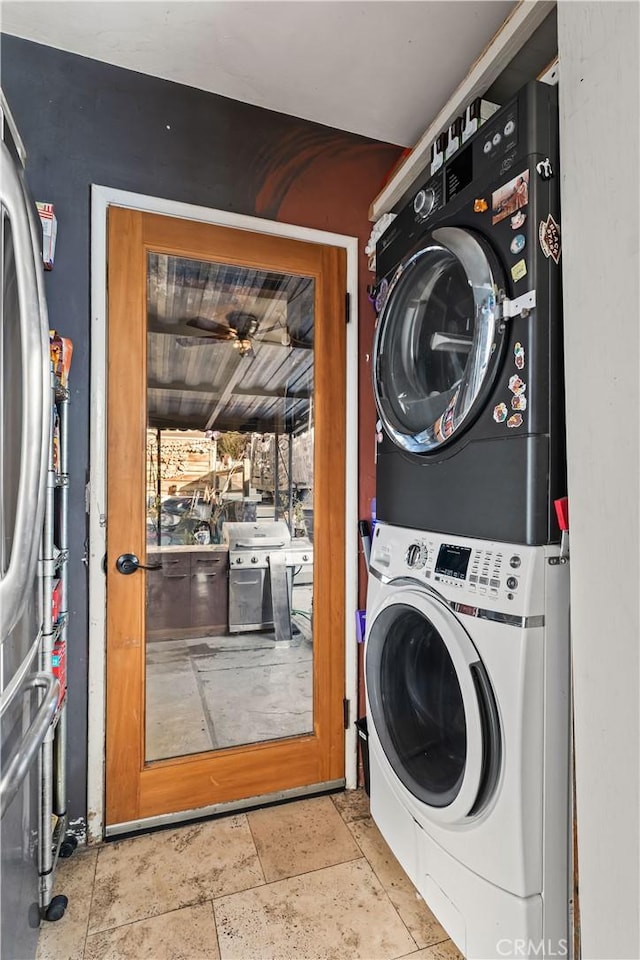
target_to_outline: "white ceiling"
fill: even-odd
[[[36,2],[2,2],[2,28],[4,32],[277,111],[393,143],[413,145],[515,5],[511,0],[371,0],[362,3],[355,0],[253,0],[144,2],[76,0]]]

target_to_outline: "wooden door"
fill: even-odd
[[[108,826],[338,780],[344,777],[344,611],[345,405],[346,351],[345,317],[346,253],[342,249],[112,207],[108,222],[107,629],[106,820]],[[181,755],[150,759],[145,751],[145,717],[149,704],[146,570],[123,575],[115,566],[120,555],[134,554],[142,564],[156,565],[159,548],[150,544],[147,437],[151,422],[184,431],[197,427],[205,438],[215,433],[216,419],[190,413],[202,400],[204,381],[173,383],[171,372],[158,376],[153,343],[164,334],[158,301],[158,278],[169,262],[174,273],[184,269],[185,283],[197,292],[200,308],[205,301],[199,277],[214,273],[220,280],[214,296],[229,298],[227,269],[269,279],[264,297],[278,300],[281,317],[294,316],[294,297],[280,292],[296,278],[305,290],[313,292],[313,388],[307,393],[261,385],[255,409],[267,403],[304,406],[312,423],[313,475],[312,506],[304,515],[312,518],[313,561],[312,662],[312,723],[302,733],[208,749],[183,749]],[[190,312],[190,289],[179,293],[184,315],[170,318],[178,332],[168,353],[188,369],[207,355],[212,371],[222,360],[236,371],[225,388],[211,389],[211,407],[217,416],[254,437],[251,418],[242,423],[231,418],[234,403],[246,403],[263,363],[262,380],[270,375],[267,359],[279,369],[280,345],[283,358],[310,349],[291,336],[289,321],[269,325],[258,318],[240,331],[239,311],[227,311],[228,333],[221,320]],[[198,559],[205,559],[205,574],[225,569],[229,559],[223,543],[210,546],[219,554],[201,557],[202,547],[168,546],[166,557],[175,565],[182,597],[188,596],[188,578]],[[206,613],[200,594],[192,625],[198,637],[202,619],[224,618],[227,611]],[[158,453],[158,517],[166,500],[161,489],[163,464]],[[293,450],[301,427],[290,418],[288,442]],[[198,566],[192,588],[201,594],[207,585]],[[233,350],[250,353],[248,365],[239,368]],[[160,605],[153,610],[153,628],[162,632]],[[158,412],[155,394],[174,404]],[[195,321],[203,343],[189,339]],[[217,509],[231,509],[223,491]],[[258,492],[248,507],[263,507]],[[151,594],[163,589],[156,574]],[[230,638],[230,651],[245,638]],[[260,323],[267,332],[260,347]],[[205,635],[199,648],[214,643]],[[156,365],[151,382],[150,357]],[[166,637],[174,627],[168,617]],[[208,339],[220,338],[219,348]],[[214,656],[227,654],[220,646]]]

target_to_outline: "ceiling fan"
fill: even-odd
[[[173,335],[181,347],[201,346],[215,342],[231,342],[242,356],[254,355],[253,345],[254,341],[280,347],[313,350],[312,340],[301,340],[292,335],[283,316],[269,326],[262,326],[262,318],[256,313],[239,309],[232,309],[224,316],[224,322],[204,317],[196,317],[168,322],[161,321],[158,317],[150,315],[148,321],[149,332]]]

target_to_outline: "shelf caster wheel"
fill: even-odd
[[[64,895],[58,895],[53,897],[45,912],[45,920],[52,922],[60,920],[63,916],[68,905],[68,898]]]
[[[70,858],[78,846],[78,840],[73,834],[67,834],[61,844],[59,852],[59,857],[65,859]]]

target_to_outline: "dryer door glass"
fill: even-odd
[[[379,414],[388,433],[399,446],[412,452],[425,453],[442,445],[468,424],[480,410],[497,368],[502,337],[497,318],[496,292],[500,279],[496,262],[484,242],[461,228],[444,227],[433,231],[425,245],[398,271],[379,322],[375,348],[374,387]]]

